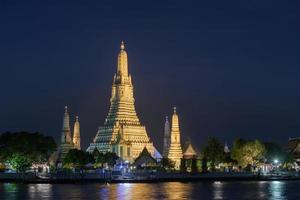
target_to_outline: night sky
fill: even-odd
[[[231,144],[236,137],[276,142],[285,145],[289,137],[300,137],[300,4],[284,1],[206,1],[201,3],[182,1],[148,1],[104,3],[100,1],[39,1],[16,1],[0,0],[0,92],[0,132],[11,131],[38,131],[54,137],[58,142],[61,134],[62,120],[65,105],[69,106],[72,123],[78,113],[81,124],[81,136],[84,149],[91,142],[97,130],[103,123],[108,111],[112,80],[116,69],[120,41],[124,39],[129,59],[129,69],[133,79],[137,113],[157,148],[162,149],[163,128],[165,116],[172,114],[172,107],[176,105],[179,116],[183,143],[189,136],[197,148],[202,149],[209,136],[214,136]]]

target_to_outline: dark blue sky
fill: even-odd
[[[209,136],[215,136],[229,143],[236,137],[267,140],[285,144],[289,137],[300,136],[300,5],[290,1],[202,1],[157,1],[123,1],[112,3],[104,3],[100,1],[33,1],[23,2],[1,0],[0,5],[0,92],[0,131],[39,131],[53,136],[58,140],[60,135],[64,105],[69,105],[73,121],[77,112],[80,116],[82,140],[85,148],[93,138],[98,126],[102,125],[108,111],[112,80],[116,67],[120,41],[125,40],[129,59],[129,70],[133,77],[137,112],[156,146],[160,149],[162,145],[164,115],[172,115],[172,107],[177,106],[180,119],[183,140],[189,136],[200,150]]]

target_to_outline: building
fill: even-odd
[[[164,128],[164,136],[163,151],[163,157],[165,157],[165,159],[168,155],[170,143],[170,126],[168,118],[168,116],[166,116],[166,118]]]
[[[150,168],[157,167],[158,164],[156,159],[152,157],[150,153],[148,151],[146,147],[144,147],[144,148],[140,154],[135,160],[133,164],[138,168]]]
[[[289,138],[287,147],[287,151],[292,154],[294,160],[299,164],[300,162],[300,137],[295,137],[297,138]]]
[[[183,158],[186,159],[190,159],[195,158],[197,157],[197,153],[194,149],[192,145],[190,140],[188,140],[187,143],[186,147],[187,146],[183,154]]]
[[[58,149],[58,162],[61,163],[70,149],[75,149],[73,148],[81,149],[80,146],[80,128],[79,123],[78,116],[76,117],[76,121],[74,125],[74,136],[72,140],[72,135],[70,127],[70,119],[69,115],[68,108],[69,107],[65,106],[65,110],[63,118],[63,125],[61,135],[61,140],[60,145]]]
[[[186,142],[186,147],[184,151],[182,160],[181,161],[181,170],[185,172],[196,172],[200,171],[199,166],[198,168],[200,161],[199,156],[193,147],[191,142],[190,139]]]
[[[180,169],[180,165],[183,154],[182,153],[182,149],[180,140],[180,136],[179,121],[178,116],[176,112],[176,107],[174,107],[174,112],[172,117],[171,134],[171,140],[168,155],[167,157],[175,163],[175,169]]]
[[[127,54],[124,43],[122,41],[118,57],[118,61],[116,73],[114,76],[113,80],[109,111],[103,126],[99,127],[96,135],[86,151],[92,152],[95,148],[104,153],[109,151],[114,152],[121,158],[128,161],[133,162],[135,158],[137,158],[145,147],[154,156],[155,149],[146,131],[146,127],[141,124],[136,112],[134,103],[135,101],[132,80],[131,76],[128,72],[128,65]]]
[[[78,116],[76,116],[76,120],[74,125],[73,140],[74,148],[75,148],[79,150],[81,150],[80,135],[80,125],[79,121]]]

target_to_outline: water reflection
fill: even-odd
[[[220,182],[207,182],[185,183],[176,182],[156,183],[116,184],[81,184],[20,184],[0,183],[0,199],[6,199],[10,200],[19,199],[53,199],[57,200],[62,199],[94,199],[118,199],[122,200],[133,199],[185,199],[300,199],[300,181],[239,181],[241,182],[235,181],[229,182],[224,181]]]
[[[284,194],[285,186],[285,182],[281,181],[273,181],[270,183],[270,187],[269,190],[271,195],[271,199],[286,199],[285,195]]]
[[[161,196],[163,196],[167,198],[168,199],[189,199],[192,193],[193,185],[192,183],[184,183],[176,182],[172,182],[170,183],[161,183],[162,185]]]
[[[223,199],[223,183],[219,181],[215,181],[214,183],[213,181],[213,199]]]
[[[50,199],[52,195],[52,185],[50,184],[32,184],[28,185],[28,195],[30,199]]]
[[[129,199],[141,199],[142,196],[145,199],[187,199],[190,197],[193,186],[192,184],[186,183],[171,182],[169,183],[161,183],[145,184],[147,183],[131,184],[127,183],[123,184],[114,184],[103,186],[101,186],[99,191],[100,199],[118,199],[122,200]]]
[[[0,197],[2,199],[3,199],[5,198],[2,198],[2,194],[6,199],[17,199],[17,194],[16,192],[17,188],[17,184],[13,183],[4,183],[1,188]]]

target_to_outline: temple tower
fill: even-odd
[[[224,149],[225,154],[226,153],[230,153],[230,150],[227,144],[227,142],[225,142]]]
[[[81,149],[80,138],[80,125],[79,121],[78,116],[76,116],[76,120],[74,124],[73,140],[74,148],[78,149],[79,150]]]
[[[120,47],[120,51],[118,55],[118,61],[116,73],[114,76],[113,80],[109,111],[103,126],[99,127],[96,135],[93,141],[88,147],[87,151],[92,152],[96,147],[101,152],[105,152],[109,151],[114,152],[123,159],[132,162],[142,151],[145,146],[151,154],[154,154],[154,148],[152,143],[147,134],[145,126],[141,125],[135,109],[134,103],[133,86],[131,76],[128,72],[128,64],[127,53],[125,50],[125,45],[123,41]]]
[[[163,157],[167,157],[168,155],[170,143],[170,125],[167,115],[166,118],[164,128],[164,136],[163,151]]]
[[[62,135],[61,139],[61,143],[72,143],[71,135],[70,124],[70,120],[68,111],[68,107],[66,106],[65,105],[65,110],[63,120]]]
[[[174,107],[174,112],[172,117],[171,136],[171,141],[168,154],[168,158],[174,162],[175,162],[175,169],[179,169],[180,167],[181,159],[183,155],[182,153],[182,149],[180,141],[180,136],[179,121],[178,116],[176,112],[176,107]]]
[[[74,148],[71,135],[70,124],[70,119],[68,111],[68,107],[66,106],[65,105],[65,110],[63,120],[63,124],[61,136],[61,143],[59,149],[59,160],[62,161],[69,150]]]

